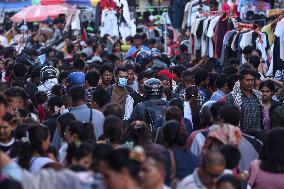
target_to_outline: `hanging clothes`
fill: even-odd
[[[181,29],[182,24],[184,15],[184,10],[187,0],[173,0],[173,17],[172,24],[173,28],[177,29]]]
[[[111,36],[118,36],[118,22],[115,10],[111,10],[105,9],[102,11],[101,20],[101,37],[105,35],[105,34],[109,34]]]

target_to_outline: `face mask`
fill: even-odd
[[[162,98],[161,99],[161,100],[166,101],[168,100],[164,97]]]
[[[127,84],[127,78],[119,78],[118,85],[118,86],[123,87],[125,87]]]

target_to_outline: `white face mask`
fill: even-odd
[[[168,100],[164,97],[162,97],[161,100],[166,101]]]

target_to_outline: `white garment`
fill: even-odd
[[[65,141],[59,150],[58,157],[59,162],[62,163],[64,162],[67,154],[67,151],[68,145]]]
[[[80,12],[82,12],[78,9],[77,8],[76,13],[72,18],[71,25],[71,29],[74,30],[81,30],[80,21]]]
[[[206,18],[203,23],[203,32],[201,40],[201,56],[207,55],[206,54],[206,52],[207,48],[206,50],[207,44],[207,34],[206,36],[209,22],[212,18],[215,18],[212,16],[207,18]]]
[[[51,163],[55,162],[51,159],[47,157],[34,157],[30,160],[30,164],[29,171],[34,174],[38,173],[44,166],[50,163]]]
[[[269,66],[269,68],[266,74],[266,76],[268,76],[272,77],[273,75],[273,54],[274,44],[272,44],[272,46],[270,48],[271,62]]]
[[[284,18],[279,22],[277,23],[274,34],[278,37],[279,37],[280,41],[280,57],[284,62]]]
[[[7,47],[8,45],[8,43],[7,38],[1,35],[0,36],[0,45],[4,46],[2,47]]]
[[[266,63],[267,59],[267,54],[266,50],[267,46],[267,41],[266,34],[262,33],[261,34],[262,42],[260,42],[260,41],[257,37],[256,42],[256,48],[260,50],[262,53],[262,59],[264,59]]]
[[[129,95],[128,94],[126,98],[125,109],[125,120],[128,120],[130,117],[133,111],[134,99]]]
[[[51,92],[52,87],[57,84],[58,84],[58,82],[57,78],[52,78],[54,79],[49,79],[43,84],[39,86],[38,87],[38,91],[42,91],[46,93],[46,94],[50,94]]]
[[[240,42],[240,46],[242,50],[247,46],[249,45],[252,46],[252,42],[251,44],[252,39],[252,35],[253,31],[249,31],[249,32],[243,34],[242,37],[241,41]],[[244,54],[242,54],[242,64],[247,63],[246,61],[247,61],[244,56]]]
[[[186,118],[190,120],[192,124],[192,113],[191,108],[188,101],[185,101],[183,105],[184,109],[184,118]]]
[[[102,11],[101,18],[101,36],[102,38],[105,34],[109,34],[111,36],[118,36],[118,25],[117,20],[118,22],[116,15],[116,11],[114,10],[109,10],[105,9]]]
[[[213,42],[214,30],[217,24],[220,17],[221,16],[217,16],[213,18],[212,19],[210,22],[209,27],[208,25],[207,35],[209,43],[208,48],[208,54],[210,58],[213,58],[214,56],[214,47]]]

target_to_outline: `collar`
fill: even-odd
[[[199,168],[196,168],[193,173],[193,177],[194,181],[198,188],[207,189],[207,187],[203,185],[198,174],[198,172]]]
[[[72,107],[72,110],[77,109],[84,109],[89,107],[85,104],[75,107]]]

